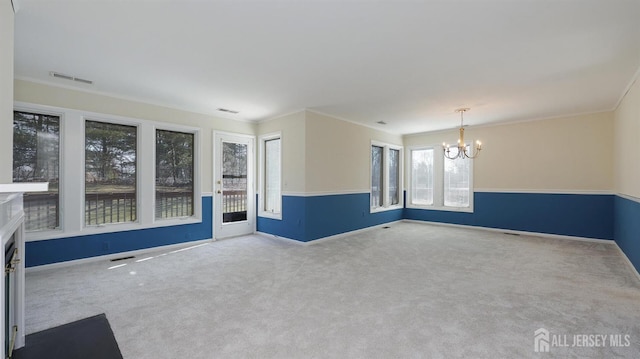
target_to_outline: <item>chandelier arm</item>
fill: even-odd
[[[478,157],[480,153],[481,149],[476,146],[474,149],[473,156],[469,156],[467,153],[466,148],[464,152],[464,153],[466,157],[470,159],[474,159]]]
[[[451,160],[454,160],[460,156],[460,148],[457,148],[458,151],[457,152],[455,155],[456,156],[451,156],[450,153],[451,152],[449,148],[447,148],[446,150],[445,148],[444,155],[445,157]]]

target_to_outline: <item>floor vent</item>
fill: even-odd
[[[516,233],[503,232],[504,234],[514,236],[520,236],[520,234]]]
[[[128,257],[124,257],[112,259],[109,261],[113,262],[125,260],[135,258],[135,256],[126,256]]]
[[[388,229],[392,227],[389,226],[383,226],[382,229]]]

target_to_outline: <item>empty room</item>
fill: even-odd
[[[0,0],[0,233],[5,282],[0,287],[3,358],[127,358],[640,358],[640,0],[321,1],[141,0]]]

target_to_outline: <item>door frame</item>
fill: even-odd
[[[255,159],[256,153],[255,142],[257,138],[253,135],[214,130],[213,133],[212,163],[213,161],[212,182],[213,204],[212,212],[213,236],[214,240],[250,234],[256,233],[256,223],[257,219],[255,213],[256,188]],[[222,194],[217,192],[222,189],[221,184],[217,182],[222,180],[221,175],[222,155],[221,151],[222,147],[222,142],[232,142],[235,141],[248,143],[247,158],[247,221],[234,222],[225,224],[222,217]],[[241,225],[248,225],[246,231],[241,230]],[[236,230],[229,229],[236,226]]]

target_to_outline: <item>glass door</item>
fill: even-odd
[[[253,233],[255,217],[254,210],[255,193],[253,176],[254,166],[253,161],[254,151],[253,146],[254,138],[249,136],[215,133],[216,148],[214,149],[215,167],[214,179],[215,183],[214,212],[214,235],[216,239]]]

